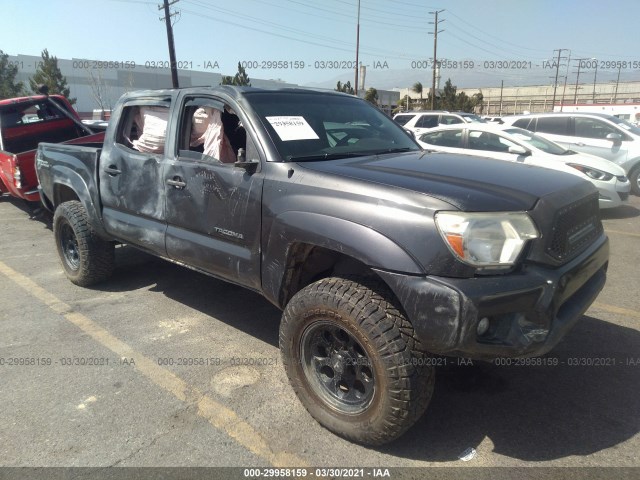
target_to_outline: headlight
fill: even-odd
[[[596,169],[577,164],[567,163],[567,165],[572,167],[578,170],[594,180],[608,181],[612,179],[613,175],[603,171]]]
[[[441,236],[452,253],[463,262],[475,266],[509,266],[514,264],[528,240],[540,236],[531,218],[524,212],[472,213],[458,212],[438,212],[435,216],[435,222]]]

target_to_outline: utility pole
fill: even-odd
[[[580,58],[576,59],[578,63],[578,68],[577,72],[575,88],[574,97],[574,102],[573,100],[574,105],[577,104],[577,94],[579,87],[579,78],[582,62],[586,60],[590,60],[587,58]]]
[[[435,109],[436,83],[437,54],[437,40],[438,34],[445,30],[438,30],[438,24],[445,20],[438,20],[438,15],[445,10],[438,10],[440,11],[430,12],[428,13],[435,15],[434,22],[429,22],[434,24],[434,33],[433,31],[434,39],[433,69],[432,79],[431,110]]]
[[[359,59],[359,41],[360,19],[360,0],[358,0],[357,26],[356,37],[356,54],[355,77],[355,95],[358,96],[358,91]]]
[[[595,60],[595,70],[594,75],[593,90],[592,103],[595,104],[596,102],[596,82],[597,74],[598,62],[599,61]]]
[[[501,80],[500,98],[499,111],[499,116],[502,116],[503,100],[503,88],[504,80]]]
[[[622,64],[622,62],[619,62],[618,74],[617,77],[615,90],[614,95],[613,102],[614,104],[617,100],[617,94],[620,76]]]
[[[171,17],[177,14],[175,12],[170,15],[169,7],[180,0],[172,0],[170,3],[169,0],[164,0],[164,5],[159,5],[158,10],[164,9],[165,16],[159,19],[165,21],[166,23],[169,52],[172,81],[173,88],[178,88],[179,86],[174,43],[173,30],[171,23]]]
[[[566,71],[564,77],[564,82],[562,95],[560,112],[564,111],[563,110],[564,103],[565,99],[565,95],[567,84],[568,79],[569,67],[571,59],[571,52],[569,52],[569,56],[568,57]]]
[[[564,50],[568,51],[568,49],[564,49],[560,48],[562,49],[554,50],[554,52],[557,51],[558,55],[556,65],[556,70],[554,84],[554,90],[552,104],[552,111],[554,110],[555,104],[557,85],[561,58],[567,58],[565,57],[561,57],[562,51]]]

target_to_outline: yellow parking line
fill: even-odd
[[[607,233],[611,233],[625,235],[629,236],[640,237],[640,233],[634,233],[621,231],[617,230],[605,229],[606,234]]]
[[[598,302],[594,302],[591,307],[613,313],[620,314],[626,316],[640,319],[640,313],[632,310]]]
[[[163,368],[134,349],[82,314],[73,311],[72,307],[65,303],[30,279],[0,261],[0,272],[31,295],[104,346],[122,358],[133,359],[137,370],[157,385],[175,396],[179,400],[197,405],[197,413],[217,429],[223,431],[246,449],[269,462],[276,467],[308,467],[307,462],[293,454],[282,451],[274,451],[270,448],[266,439],[248,423],[243,420],[233,411],[189,385],[169,370]]]

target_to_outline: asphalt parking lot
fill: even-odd
[[[640,440],[640,197],[631,197],[629,205],[602,215],[612,245],[608,281],[597,301],[565,339],[546,357],[559,359],[558,366],[508,366],[475,362],[471,365],[449,365],[438,370],[434,397],[424,417],[401,439],[380,449],[365,448],[348,442],[321,428],[306,412],[287,383],[277,346],[280,312],[256,294],[123,247],[117,249],[118,270],[110,281],[90,290],[77,287],[66,280],[58,261],[48,216],[28,208],[24,203],[3,197],[0,208],[0,466],[93,466],[392,467],[639,467]],[[475,448],[475,456],[466,462],[459,458],[467,448]]]

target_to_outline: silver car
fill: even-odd
[[[417,140],[422,147],[428,150],[471,155],[515,162],[557,170],[579,176],[591,182],[599,191],[599,208],[614,208],[627,202],[630,185],[621,167],[608,160],[587,154],[578,154],[526,130],[502,125],[484,124],[465,124],[438,127],[420,135]]]
[[[596,113],[546,113],[504,117],[502,119],[505,124],[526,129],[561,145],[568,149],[601,157],[620,165],[625,171],[631,183],[631,191],[636,195],[640,195],[640,128],[622,119],[608,115]]]

